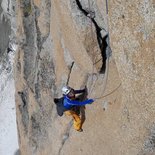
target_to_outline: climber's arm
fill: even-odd
[[[88,99],[84,101],[81,102],[76,100],[71,100],[67,99],[67,103],[70,105],[75,105],[79,106],[83,105],[90,104],[93,102],[95,101],[92,99]]]

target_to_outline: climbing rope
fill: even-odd
[[[105,95],[104,95],[93,99],[98,100],[104,98],[114,93],[121,85],[121,82],[116,88],[109,93]]]

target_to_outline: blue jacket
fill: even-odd
[[[69,110],[70,109],[74,106],[80,106],[88,104],[90,104],[95,101],[92,99],[88,99],[84,101],[82,101],[72,100],[65,95],[64,96],[64,102],[63,100],[64,104],[64,107]],[[83,90],[74,90],[75,94],[81,93],[85,91]]]

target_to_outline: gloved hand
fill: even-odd
[[[96,100],[96,99],[92,99],[94,103]]]
[[[86,86],[82,89],[80,90],[84,93],[87,93],[87,86]]]
[[[92,104],[95,100],[96,99],[89,99],[90,103],[88,104]]]

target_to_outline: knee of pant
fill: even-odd
[[[65,114],[69,116],[72,115],[70,111],[65,111]]]
[[[81,124],[81,122],[82,122],[80,118],[75,118],[74,116],[74,124]]]

